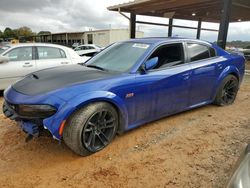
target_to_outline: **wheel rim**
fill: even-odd
[[[100,150],[110,143],[115,133],[116,127],[116,119],[114,115],[108,110],[103,110],[95,113],[91,116],[84,126],[82,138],[84,146],[91,152],[95,152]]]
[[[230,104],[234,101],[237,94],[238,88],[238,82],[236,80],[232,79],[228,81],[225,85],[222,92],[222,100],[223,100],[225,104]]]

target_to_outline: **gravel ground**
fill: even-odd
[[[16,123],[5,118],[0,111],[0,187],[78,187],[175,187],[179,188],[188,187],[213,187],[215,188],[224,186],[238,157],[246,144],[250,142],[250,119],[249,115],[250,107],[250,77],[247,76],[238,95],[236,102],[232,105],[227,107],[219,107],[211,105],[200,108],[156,121],[129,132],[121,136],[117,136],[113,143],[104,150],[89,157],[80,157],[72,153],[64,144],[60,144],[50,137],[44,137],[36,138],[28,143],[24,141],[26,136],[20,129]],[[3,101],[0,97],[0,106]]]

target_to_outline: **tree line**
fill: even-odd
[[[232,46],[238,48],[243,48],[250,49],[250,41],[240,41],[239,40],[235,41],[227,42],[228,47],[229,46]]]
[[[0,29],[0,40],[5,41],[13,39],[18,39],[18,40],[22,39],[27,40],[33,40],[33,37],[38,35],[45,34],[50,34],[50,32],[48,31],[41,31],[37,33],[32,31],[29,27],[24,26],[17,29],[11,29],[10,27],[6,27],[3,32]]]

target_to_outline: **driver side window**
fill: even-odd
[[[158,57],[158,63],[156,67],[153,69],[162,69],[171,67],[183,64],[185,63],[184,56],[183,47],[182,43],[178,43],[174,44],[170,44],[159,47],[150,57],[149,59],[151,59],[155,57]]]

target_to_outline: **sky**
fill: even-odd
[[[39,1],[35,0],[0,0],[0,30],[4,30],[7,26],[13,29],[25,26],[30,27],[34,32],[45,31],[50,31],[54,33],[58,32],[83,31],[91,29],[128,28],[129,23],[128,20],[116,12],[107,11],[108,6],[116,5],[122,3],[128,2],[128,0],[43,0]],[[228,39],[229,41],[234,40],[250,41],[250,22],[244,22],[240,23],[234,23],[230,24]],[[152,36],[162,37],[167,36],[168,27],[153,26],[137,24],[137,29],[144,32],[144,37],[154,37]],[[192,38],[195,38],[196,34],[196,30],[173,28],[173,36],[180,36]],[[144,21],[150,21],[160,23],[168,23],[168,18],[162,18],[139,16],[138,15],[137,20]],[[217,32],[210,32],[202,31],[201,35],[201,39],[213,42],[217,40]],[[174,24],[178,25],[193,26],[197,26],[198,22],[179,20],[175,20]],[[202,27],[207,28],[218,29],[220,25],[216,24],[203,22]]]

